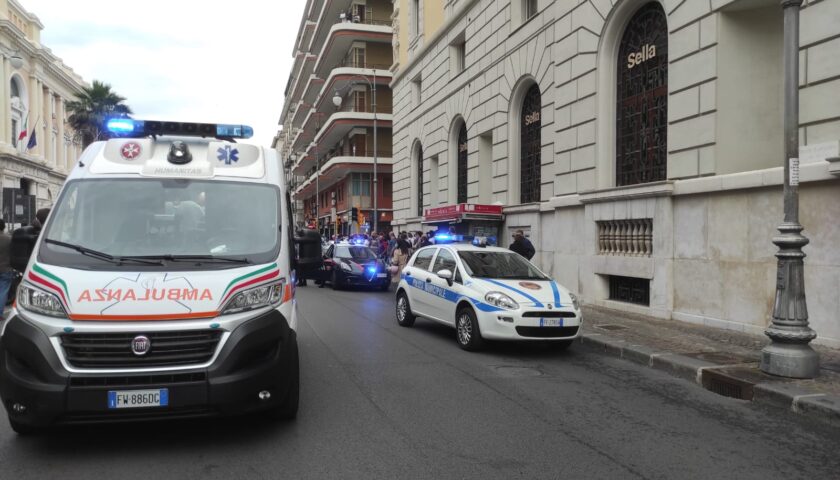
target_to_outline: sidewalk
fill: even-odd
[[[674,320],[663,320],[596,307],[584,306],[584,325],[580,340],[581,346],[661,370],[696,383],[711,391],[727,396],[781,407],[840,427],[840,350],[815,346],[821,357],[821,372],[818,378],[811,380],[794,380],[765,374],[758,369],[761,349],[770,341],[765,337],[690,324]]]

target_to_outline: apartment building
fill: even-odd
[[[282,144],[282,155],[291,175],[294,197],[303,211],[303,224],[320,229],[326,235],[390,229],[392,218],[392,98],[391,89],[393,53],[392,3],[388,0],[308,0],[300,24],[295,46],[293,67],[285,91],[285,100],[280,119],[282,128],[277,144]]]

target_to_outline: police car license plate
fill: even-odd
[[[377,276],[379,278],[384,278],[388,275],[385,273],[378,273]]]
[[[163,407],[168,406],[169,400],[168,389],[156,389],[152,390],[108,391],[108,409],[134,408],[153,407]]]
[[[563,327],[563,318],[540,318],[540,327]]]

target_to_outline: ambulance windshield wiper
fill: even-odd
[[[146,259],[134,257],[119,257],[85,247],[83,246],[46,238],[43,242],[74,250],[84,255],[110,262],[116,265],[121,265],[127,262],[133,262],[148,265],[160,266],[164,265],[160,261],[156,261],[152,259]]]
[[[135,258],[162,260],[173,262],[194,262],[198,263],[205,262],[221,262],[247,264],[251,264],[252,262],[246,258],[242,257],[214,256],[216,255],[178,255],[166,254],[162,255],[137,257]]]

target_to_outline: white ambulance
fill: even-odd
[[[274,150],[234,141],[252,136],[248,126],[115,119],[108,122],[108,129],[120,137],[90,144],[72,170],[30,256],[12,311],[0,325],[0,394],[13,429],[20,433],[48,425],[210,416],[262,411],[275,418],[290,419],[297,414],[299,385],[296,306],[294,299],[296,260],[290,198],[286,190],[281,162]]]

